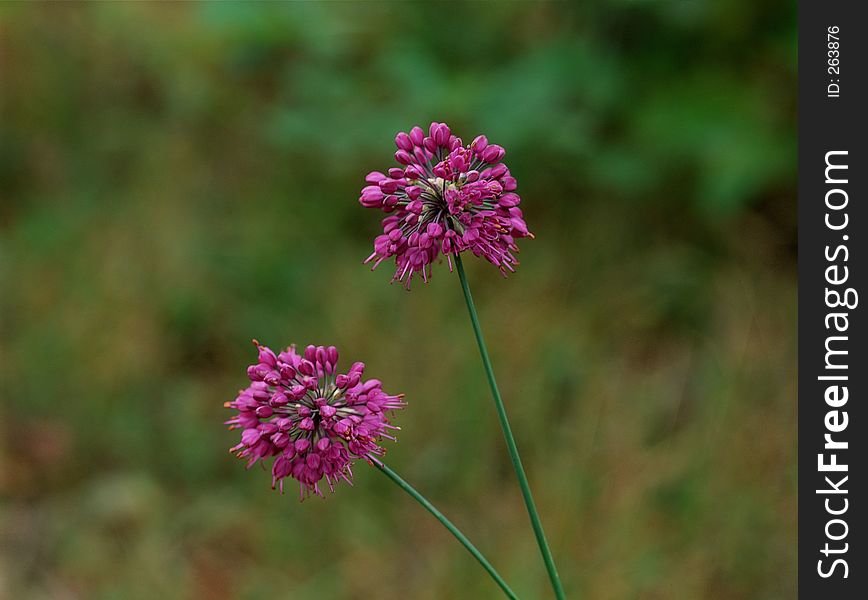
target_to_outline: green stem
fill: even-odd
[[[459,277],[469,312],[476,339],[495,405],[500,424],[507,446],[512,465],[517,477],[523,498],[542,557],[555,594],[558,600],[564,600],[565,596],[563,588],[537,512],[530,488],[507,416],[505,407],[500,394],[481,329],[476,309],[473,301],[460,255],[454,255]]]
[[[389,467],[375,460],[372,464],[382,472],[426,509],[451,532],[456,539],[472,554],[508,597],[513,600],[518,600],[518,596],[514,593],[495,569],[481,553],[458,528],[441,513],[437,508]]]

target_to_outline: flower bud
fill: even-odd
[[[277,407],[283,406],[289,403],[289,400],[285,394],[281,391],[276,391],[269,401],[272,406]]]
[[[473,140],[470,146],[472,150],[477,153],[481,153],[485,150],[488,145],[488,141],[486,135],[479,135]]]
[[[380,208],[383,204],[383,199],[384,195],[379,186],[368,186],[363,189],[359,199],[360,204],[361,204],[367,208]]]
[[[385,194],[391,194],[398,190],[401,186],[399,180],[391,179],[384,179],[379,183],[379,187],[381,191]]]
[[[482,160],[487,163],[495,163],[501,160],[505,154],[505,150],[501,147],[497,145],[488,145],[482,153]]]
[[[251,446],[257,443],[261,438],[261,432],[257,429],[245,429],[242,433],[241,442],[246,446]]]
[[[422,142],[425,136],[424,132],[422,128],[418,126],[414,126],[411,130],[409,136],[414,145],[418,146],[422,145]]]
[[[441,235],[443,231],[443,227],[438,223],[433,222],[428,224],[426,228],[426,232],[429,237],[437,238]]]
[[[310,353],[309,354],[310,358],[308,358],[308,352],[305,353],[306,355],[305,359],[300,362],[297,370],[301,373],[306,376],[311,376],[315,374],[315,369],[312,360],[315,360],[315,349],[313,346],[309,346]]]
[[[376,171],[372,171],[365,176],[365,181],[370,184],[377,184],[381,180],[385,178],[385,176],[383,173]]]
[[[258,359],[260,364],[264,364],[272,368],[276,367],[277,363],[277,358],[273,351],[272,351],[267,347],[258,345],[258,342],[257,344],[259,352]]]
[[[425,149],[418,147],[416,147],[413,152],[414,157],[418,163],[424,163],[428,161],[430,154],[426,154]]]
[[[270,439],[275,446],[279,448],[283,448],[287,446],[290,442],[290,438],[285,432],[279,432],[272,435]]]
[[[507,192],[501,196],[498,200],[498,205],[504,208],[510,208],[516,206],[520,203],[520,198],[516,193]]]
[[[431,153],[433,154],[437,149],[437,145],[435,141],[432,137],[426,137],[423,141],[423,147]]]
[[[492,167],[490,177],[494,179],[498,179],[506,173],[507,169],[506,164],[500,163]]]
[[[404,170],[404,177],[411,180],[415,179],[419,179],[423,177],[423,172],[419,168],[414,165],[409,165]]]
[[[413,147],[413,143],[409,135],[405,132],[401,132],[396,135],[395,142],[397,146],[400,150],[411,151]]]
[[[446,147],[448,144],[451,132],[448,126],[444,123],[439,123],[434,133],[431,134],[438,146]]]

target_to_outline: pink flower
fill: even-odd
[[[383,233],[374,240],[374,251],[364,263],[373,263],[372,269],[388,258],[395,257],[396,269],[393,280],[404,281],[408,289],[414,275],[419,274],[425,282],[431,275],[431,265],[442,252],[452,270],[451,256],[467,250],[486,259],[499,268],[504,275],[516,269],[517,238],[533,237],[523,219],[515,180],[502,160],[505,150],[481,135],[465,146],[446,124],[434,122],[430,125],[427,136],[418,125],[408,133],[397,133],[395,159],[402,167],[392,167],[385,173],[375,171],[368,174],[359,201],[364,207],[380,209],[389,215],[382,221]]]
[[[374,463],[386,450],[377,444],[383,438],[394,440],[388,431],[400,429],[390,424],[386,412],[404,408],[403,395],[391,396],[383,391],[379,379],[362,380],[365,363],[355,362],[345,374],[337,372],[338,352],[334,346],[308,346],[302,355],[297,354],[293,345],[278,354],[254,341],[259,351],[258,362],[246,369],[251,384],[225,406],[239,412],[225,423],[232,429],[242,429],[241,441],[229,450],[246,461],[248,469],[258,461],[274,457],[272,465],[272,487],[283,491],[283,479],[290,476],[300,482],[302,500],[312,493],[323,496],[320,483],[324,478],[331,492],[340,479],[352,484],[351,464],[360,457]]]

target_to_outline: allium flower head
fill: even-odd
[[[519,207],[520,197],[515,193],[516,182],[503,162],[504,149],[481,135],[465,146],[446,124],[433,122],[426,134],[418,125],[409,132],[397,133],[395,159],[402,166],[389,169],[386,173],[375,171],[368,174],[359,201],[364,207],[380,209],[389,215],[382,221],[383,233],[374,240],[374,251],[366,261],[374,268],[389,257],[395,257],[397,268],[393,280],[404,281],[408,289],[414,275],[419,274],[425,282],[431,275],[431,265],[442,252],[452,270],[451,256],[467,250],[486,259],[499,268],[504,275],[516,269],[516,238],[531,237]]]
[[[283,480],[290,476],[300,482],[302,499],[313,493],[323,497],[320,482],[324,479],[331,492],[339,479],[352,484],[351,465],[358,457],[374,463],[386,450],[378,445],[380,438],[395,439],[388,431],[399,429],[389,423],[386,413],[404,407],[403,395],[392,396],[385,393],[378,379],[362,380],[365,363],[355,362],[345,374],[337,371],[338,351],[334,346],[307,346],[303,354],[298,354],[293,345],[278,354],[254,341],[258,349],[258,361],[246,369],[251,384],[224,406],[239,411],[225,424],[242,431],[240,443],[230,449],[250,467],[258,461],[274,457],[272,465],[272,487],[283,489]]]

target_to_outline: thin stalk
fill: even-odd
[[[511,589],[490,563],[459,529],[450,521],[430,502],[388,466],[378,461],[371,463],[382,472],[420,504],[448,529],[459,542],[469,551],[489,574],[508,597],[513,600],[518,600],[518,597]]]
[[[459,277],[482,360],[512,464],[517,477],[523,498],[544,563],[557,600],[565,600],[565,594],[538,514],[505,409],[497,384],[472,297],[460,255],[454,255]]]

